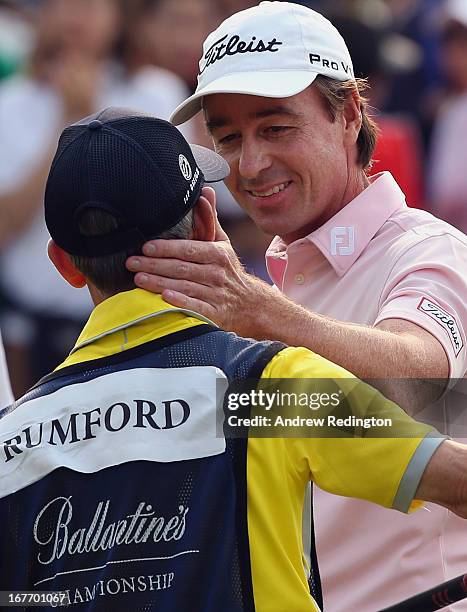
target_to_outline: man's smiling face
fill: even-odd
[[[260,229],[267,233],[280,235],[287,243],[305,236],[328,220],[354,196],[349,192],[357,174],[362,172],[356,161],[356,135],[349,130],[345,112],[333,121],[319,92],[312,86],[290,98],[270,98],[239,94],[214,94],[205,97],[203,106],[207,125],[215,143],[216,151],[228,161],[232,172],[225,182],[235,199]]]

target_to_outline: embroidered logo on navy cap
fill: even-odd
[[[190,164],[188,160],[184,155],[180,154],[179,157],[179,164],[182,174],[187,181],[190,181],[192,177],[192,169]]]

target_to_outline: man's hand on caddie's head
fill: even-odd
[[[221,226],[217,222],[216,235],[216,242],[207,242],[191,240],[153,240],[145,244],[143,248],[144,256],[129,257],[126,268],[135,273],[135,284],[139,287],[155,293],[159,293],[169,303],[175,306],[195,311],[207,317],[224,329],[243,335],[254,336],[254,321],[264,302],[263,290],[270,290],[269,286],[247,273],[244,269]]]

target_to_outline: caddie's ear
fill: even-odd
[[[84,275],[73,265],[68,254],[62,249],[50,238],[47,249],[48,256],[59,273],[70,285],[76,288],[81,288],[87,285]]]
[[[194,227],[192,237],[194,240],[207,241],[214,241],[216,234],[216,195],[214,189],[210,187],[203,187],[201,195],[193,210],[194,214]]]

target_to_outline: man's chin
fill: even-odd
[[[268,236],[272,238],[277,235],[281,236],[288,233],[288,229],[284,225],[279,222],[271,220],[258,219],[252,218],[252,220],[257,228],[262,232]]]

